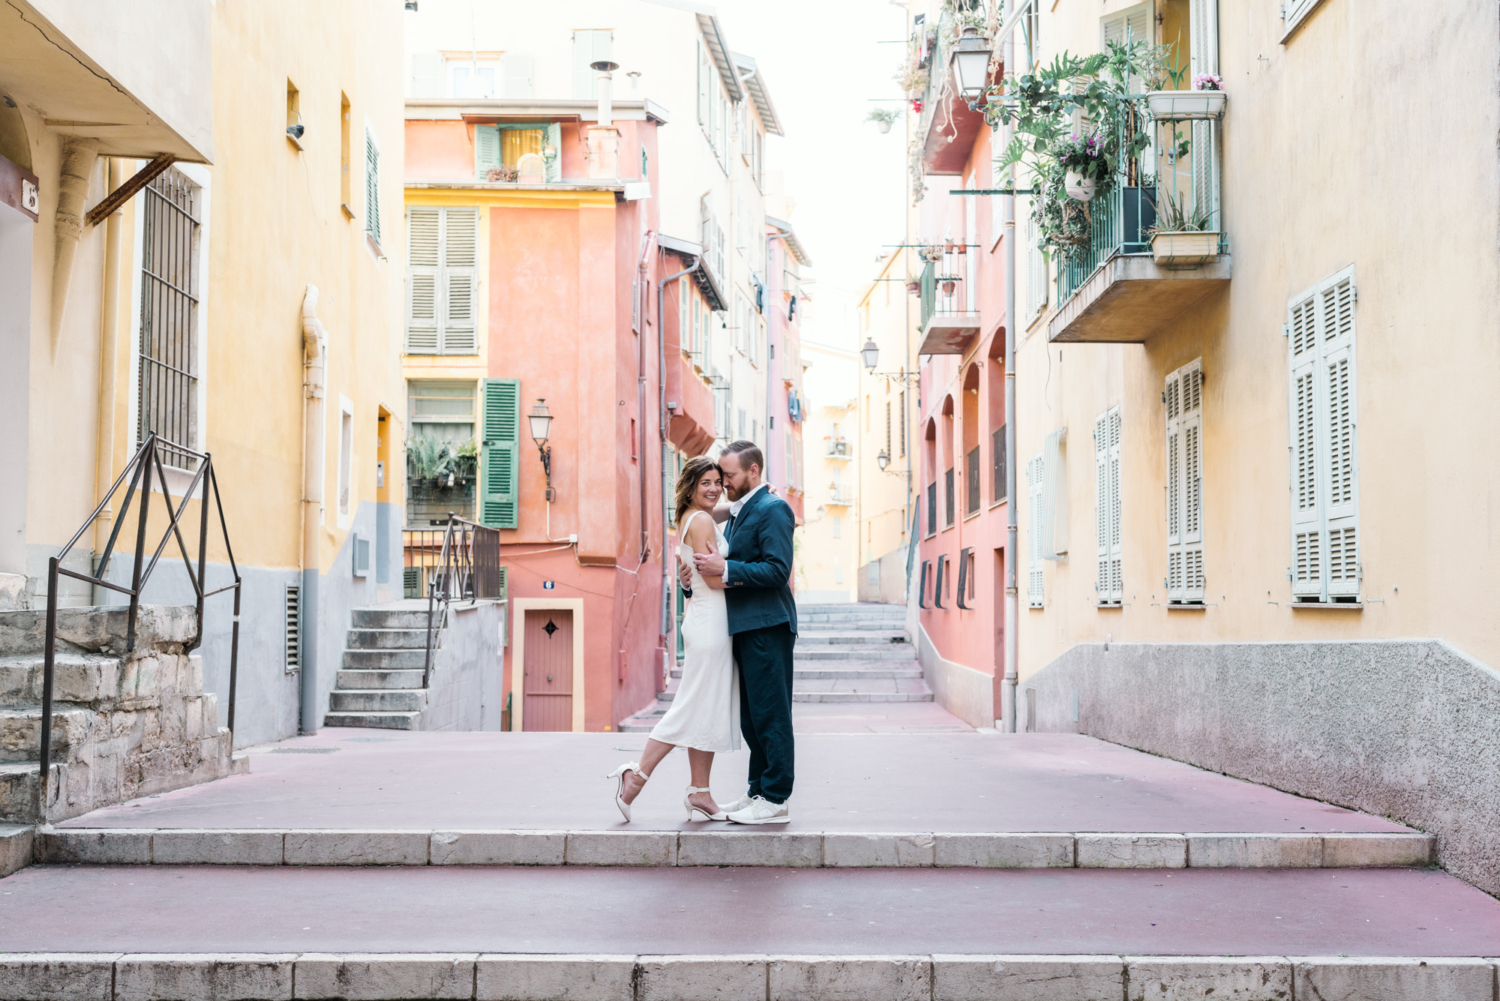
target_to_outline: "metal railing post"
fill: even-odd
[[[48,571],[48,598],[44,652],[40,763],[36,812],[38,818],[44,825],[47,821],[51,752],[52,712],[57,613],[58,609],[58,557],[50,557]]]
[[[212,471],[211,453],[204,461],[204,467],[201,472],[202,484],[202,495],[200,517],[200,537],[198,559],[196,615],[196,633],[194,641],[187,649],[196,650],[202,646],[204,635],[203,625],[204,619],[204,608],[207,589],[206,572],[206,557],[209,504],[209,481]]]
[[[150,462],[155,453],[156,441],[153,435],[143,449],[143,463],[147,471],[142,479],[138,528],[132,575],[126,642],[126,652],[133,651],[135,646],[137,617],[139,605],[150,500]]]

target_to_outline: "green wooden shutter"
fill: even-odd
[[[545,146],[553,152],[549,155],[544,154],[545,170],[545,182],[550,183],[560,183],[562,179],[561,166],[561,137],[560,124],[555,122],[548,125],[545,132]]]
[[[486,180],[487,170],[501,167],[502,161],[499,128],[493,125],[476,125],[475,130],[476,169],[476,179],[482,181]]]
[[[519,379],[484,379],[483,384],[483,423],[480,513],[480,523],[493,528],[516,528],[518,523],[519,435]]]
[[[367,133],[365,153],[366,168],[365,172],[366,188],[366,231],[378,245],[381,238],[381,230],[378,175],[379,169],[379,151],[372,136]]]

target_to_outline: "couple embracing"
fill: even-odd
[[[762,482],[763,455],[753,442],[742,440],[727,444],[716,461],[701,456],[687,461],[676,486],[680,578],[690,602],[680,625],[684,651],[681,683],[669,709],[653,729],[640,761],[619,766],[609,777],[617,779],[616,804],[628,822],[633,804],[656,766],[676,745],[688,748],[691,782],[683,804],[689,817],[746,824],[787,824],[794,769],[792,713],[793,655],[797,624],[790,584],[795,519],[791,508]],[[708,785],[715,752],[739,750],[741,732],[750,750],[748,792],[732,804],[716,804]]]

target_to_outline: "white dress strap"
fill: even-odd
[[[692,512],[688,516],[682,523],[679,528],[679,542],[686,545],[686,534],[689,526],[698,514],[704,513],[701,508],[694,508]]]

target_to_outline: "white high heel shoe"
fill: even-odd
[[[699,807],[692,804],[690,800],[691,795],[697,793],[707,793],[711,791],[708,787],[696,787],[688,786],[683,804],[688,813],[688,821],[692,823],[695,814],[702,814],[705,820],[712,821],[724,821],[728,819],[727,813],[722,810],[716,813],[711,814]]]
[[[626,772],[635,772],[644,782],[649,780],[649,775],[641,771],[638,762],[628,762],[618,767],[605,777],[608,778],[617,779],[617,789],[615,795],[615,802],[626,822],[631,822],[631,804],[626,802],[623,798],[624,786],[624,777]]]

